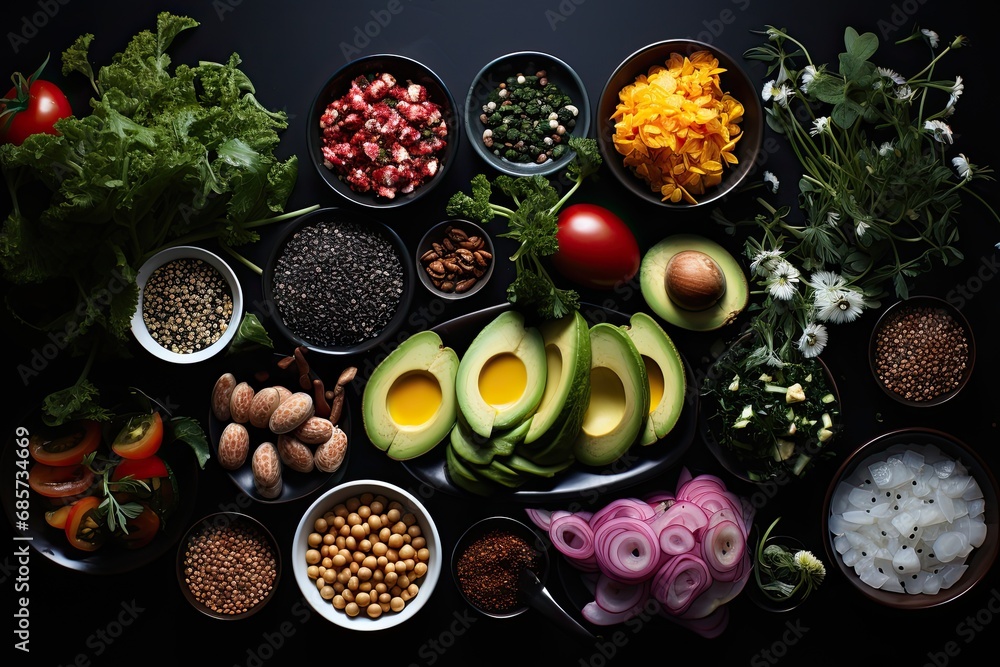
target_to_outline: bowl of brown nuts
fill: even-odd
[[[136,280],[139,291],[139,300],[131,321],[131,331],[142,347],[154,356],[169,362],[187,364],[203,361],[215,355],[226,347],[237,332],[243,307],[243,297],[240,283],[232,268],[221,258],[208,250],[194,246],[174,246],[155,254],[139,268]]]
[[[942,299],[931,296],[912,296],[889,306],[877,322],[870,339],[869,350],[870,365],[876,382],[885,393],[903,405],[915,407],[927,407],[939,405],[956,396],[967,383],[973,371],[976,353],[975,341],[968,321],[954,305]]]
[[[418,498],[396,485],[373,479],[359,479],[335,486],[316,499],[303,515],[295,532],[291,553],[294,577],[305,599],[317,613],[336,625],[350,630],[373,631],[394,627],[412,618],[427,602],[440,578],[442,566],[441,540],[434,520]]]
[[[248,617],[260,611],[274,596],[279,584],[282,567],[281,554],[274,536],[260,521],[246,514],[226,511],[208,515],[193,524],[182,539],[178,550],[176,570],[182,593],[195,609],[212,618],[223,620],[235,620]],[[217,575],[219,571],[226,571],[226,576],[220,580]]]
[[[492,276],[495,262],[493,241],[485,230],[473,222],[461,219],[451,219],[436,224],[427,231],[417,246],[416,257],[417,272],[422,283],[434,296],[446,299],[460,299],[471,296],[483,288]]]

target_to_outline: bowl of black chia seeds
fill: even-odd
[[[468,138],[479,156],[499,172],[514,176],[547,175],[562,169],[573,157],[574,152],[569,149],[568,141],[571,136],[586,137],[590,131],[591,115],[590,102],[584,82],[571,66],[553,55],[534,51],[522,51],[503,55],[487,63],[473,79],[466,97],[464,122]]]
[[[362,353],[377,347],[395,334],[406,319],[416,283],[414,264],[403,240],[387,225],[357,212],[338,208],[325,208],[308,213],[290,224],[272,250],[263,277],[263,292],[277,328],[293,343],[321,353],[336,355]]]
[[[869,344],[869,360],[876,383],[888,395],[903,405],[914,407],[927,407],[939,405],[955,397],[967,383],[972,373],[976,354],[975,342],[970,325],[962,313],[951,303],[933,296],[911,296],[888,307],[875,325]]]
[[[131,331],[142,347],[158,358],[175,363],[187,364],[207,360],[226,347],[237,331],[243,307],[242,289],[236,274],[226,262],[212,252],[196,246],[174,246],[155,254],[140,267],[136,280],[139,290],[138,304],[131,321]]]

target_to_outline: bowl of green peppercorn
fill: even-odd
[[[503,55],[487,63],[474,78],[467,95],[465,105],[465,126],[468,137],[478,155],[498,172],[513,176],[548,175],[566,166],[574,158],[567,141],[571,136],[586,137],[590,131],[591,117],[590,102],[584,83],[573,68],[555,56],[536,51],[522,51]]]

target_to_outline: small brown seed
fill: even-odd
[[[473,287],[477,283],[477,278],[473,277],[456,283],[455,288],[455,293],[463,293],[467,291]]]
[[[421,256],[421,262],[428,263],[432,262],[440,258],[437,253],[433,250],[429,250]]]
[[[455,227],[449,227],[447,231],[447,235],[452,241],[456,242],[460,242],[467,239],[468,235],[462,229]]]

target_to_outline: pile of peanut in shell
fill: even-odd
[[[304,348],[300,347],[278,364],[285,369],[295,365],[298,372],[298,386],[293,390],[281,384],[269,384],[256,389],[247,381],[238,381],[233,373],[223,373],[213,387],[211,402],[213,414],[220,422],[226,423],[217,442],[217,458],[223,468],[231,471],[243,468],[249,456],[256,491],[265,499],[279,498],[283,490],[283,469],[306,474],[317,470],[324,473],[337,472],[347,455],[348,436],[340,426],[345,397],[345,387],[356,377],[357,367],[349,367],[343,370],[333,390],[327,390],[322,380],[311,375]]]
[[[486,241],[478,235],[470,235],[457,226],[449,225],[440,238],[431,242],[431,247],[420,256],[421,265],[435,288],[446,293],[464,293],[473,288],[486,273],[493,259],[492,255],[486,248]]]

